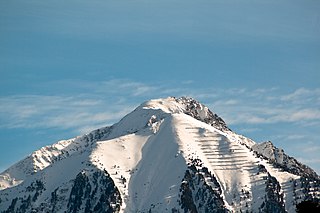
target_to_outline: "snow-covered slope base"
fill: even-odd
[[[148,101],[144,103],[113,126],[99,129],[81,137],[59,142],[51,146],[44,147],[0,174],[0,212],[294,212],[297,204],[307,199],[318,203],[320,196],[320,180],[318,175],[311,169],[285,154],[269,142],[258,144],[247,138],[231,131],[226,125],[223,120],[200,103],[190,98],[168,98]]]

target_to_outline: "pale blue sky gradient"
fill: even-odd
[[[288,153],[320,172],[320,138],[320,2],[316,0],[255,1],[251,0],[207,0],[117,1],[34,1],[0,0],[0,171],[4,169],[42,146],[51,144],[59,140],[73,137],[102,126],[113,124],[143,101],[153,98],[187,95],[195,98],[206,104],[214,111],[223,117],[232,129],[257,141],[271,140]]]

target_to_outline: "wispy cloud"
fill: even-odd
[[[20,96],[8,96],[0,98],[0,110],[1,128],[36,128],[43,127],[67,129],[74,129],[80,133],[82,133],[87,130],[114,123],[143,101],[154,98],[172,96],[179,96],[186,95],[191,96],[205,103],[216,113],[223,117],[229,125],[246,126],[240,129],[248,129],[243,132],[252,132],[260,128],[253,125],[288,123],[304,126],[318,126],[320,122],[320,111],[318,103],[316,100],[320,99],[320,89],[313,89],[299,88],[292,92],[286,93],[276,88],[257,88],[253,90],[246,88],[232,88],[224,90],[214,88],[196,89],[192,88],[192,80],[186,84],[181,84],[181,87],[162,83],[154,84],[147,84],[126,79],[115,79],[107,81],[99,81],[94,83],[82,82],[78,84],[73,84],[80,87],[84,85],[90,91],[74,96],[36,96],[32,95]]]
[[[304,88],[300,88],[291,93],[280,97],[282,101],[286,101],[294,103],[299,103],[312,102],[315,104],[320,104],[320,90],[319,88],[312,90]]]
[[[315,164],[316,165],[320,163],[320,159],[312,159],[298,158],[297,160],[303,163],[308,164]]]
[[[319,160],[315,149],[309,147],[317,147],[318,135],[320,123],[320,109],[319,105],[320,95],[319,88],[312,89],[300,88],[290,92],[285,92],[278,88],[258,88],[254,89],[242,88],[232,88],[224,90],[215,88],[193,88],[193,82],[158,83],[148,84],[126,79],[114,79],[107,81],[98,81],[93,83],[85,82],[74,82],[73,87],[80,87],[75,89],[82,92],[77,95],[56,95],[52,96],[42,95],[6,96],[0,97],[0,128],[4,129],[21,128],[27,129],[56,128],[71,131],[75,134],[82,134],[103,126],[110,125],[118,121],[142,102],[149,99],[171,96],[191,96],[206,104],[211,109],[223,118],[231,128],[236,127],[241,135],[245,133],[252,136],[259,135],[258,140],[277,140],[280,144],[291,143],[287,150],[295,156],[303,156],[302,162],[307,163],[317,169],[316,164]],[[278,127],[281,131],[275,130],[265,130],[267,126]],[[68,84],[67,80],[58,84],[61,85]],[[312,156],[315,160],[311,161],[307,156]],[[261,132],[266,132],[264,137]]]
[[[96,99],[92,99],[88,97],[85,99],[81,96],[71,97],[73,96],[12,96],[8,97],[0,97],[0,117],[1,121],[0,128],[50,128],[73,129],[77,130],[81,129],[85,126],[92,126],[97,127],[98,125],[102,126],[109,125],[116,121],[131,110],[130,104],[124,105],[112,102],[112,104],[108,103],[108,100]]]
[[[310,124],[310,122],[319,121],[320,119],[320,105],[318,101],[320,97],[319,89],[309,90],[311,89],[299,88],[292,92],[287,94],[276,88],[267,89],[261,88],[253,90],[243,89],[232,89],[225,91],[218,91],[217,98],[213,98],[210,100],[219,99],[218,101],[212,101],[209,105],[218,112],[225,116],[229,124],[243,124],[245,123],[252,124],[291,123]],[[202,97],[206,97],[204,94]]]
[[[261,129],[259,128],[243,128],[239,130],[243,133],[251,133],[259,131],[261,131]]]
[[[318,146],[313,144],[313,146],[304,147],[302,150],[302,152],[309,153],[313,153],[317,154],[320,152],[320,148],[319,144]]]
[[[81,94],[77,96],[36,96],[32,95],[20,96],[8,96],[0,98],[0,108],[1,128],[32,128],[41,126],[67,128],[79,128],[82,126],[97,126],[97,124],[110,123],[119,119],[141,102],[148,99],[170,96],[190,95],[203,102],[220,115],[231,125],[250,124],[295,123],[302,125],[313,123],[316,125],[320,122],[320,109],[317,100],[320,100],[320,89],[313,89],[299,88],[292,92],[287,94],[276,88],[259,88],[252,90],[245,88],[232,88],[225,90],[211,88],[201,89],[187,89],[188,85],[192,88],[192,81],[179,87],[165,84],[147,84],[126,79],[114,79],[109,81],[95,82],[95,84],[83,84],[88,88],[90,88],[90,92]]]
[[[111,90],[113,93],[128,94],[135,96],[139,96],[143,95],[145,96],[154,92],[158,90],[159,89],[155,86],[153,86],[137,82],[132,81],[125,79],[113,79],[115,80],[105,81],[102,84],[102,88],[101,86],[100,91],[101,93],[101,89],[113,89]]]
[[[307,135],[301,135],[293,134],[291,135],[287,135],[285,136],[287,140],[301,140],[307,137],[305,136]]]

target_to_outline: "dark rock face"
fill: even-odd
[[[186,212],[196,213],[200,212],[209,213],[224,213],[229,211],[225,207],[225,205],[221,195],[222,192],[219,184],[214,176],[210,173],[206,167],[198,168],[194,165],[190,165],[187,170],[181,184],[180,189],[180,198],[179,203],[183,212],[188,213]]]
[[[320,202],[318,201],[304,201],[300,203],[296,206],[296,212],[299,213],[320,212]]]
[[[33,208],[32,207],[32,203],[36,202],[40,195],[46,190],[42,181],[40,180],[35,180],[37,181],[31,183],[26,189],[26,193],[27,191],[29,193],[28,197],[17,197],[13,199],[10,205],[7,210],[3,211],[5,213],[18,213],[31,212],[36,210]]]
[[[300,187],[304,196],[304,201],[308,201],[313,202],[320,203],[320,194],[318,193],[320,190],[320,179],[318,178],[312,177],[308,177],[302,176],[299,181],[300,183]]]
[[[39,202],[38,199],[45,190],[43,183],[39,180],[37,180],[27,187],[27,191],[30,195],[26,198],[22,197],[17,197],[13,199],[11,204],[6,211],[2,212],[7,213],[41,212],[50,212],[54,213],[66,205],[68,212],[72,213],[81,212],[89,213],[94,212],[104,213],[119,212],[122,201],[119,190],[116,188],[114,183],[109,174],[105,171],[95,170],[97,171],[91,173],[83,171],[79,173],[73,181],[71,189],[56,188],[51,194],[51,199],[47,202],[42,203],[39,205],[35,205],[36,202]]]
[[[79,140],[85,142],[86,146],[85,144],[86,147],[90,145],[88,144],[93,144],[94,142],[99,141],[105,138],[109,135],[112,130],[113,127],[112,126],[110,127],[104,127],[93,131],[81,137]]]
[[[119,190],[115,186],[113,181],[108,173],[105,171],[103,172],[96,172],[91,175],[93,176],[88,175],[84,172],[79,173],[74,181],[74,184],[71,190],[69,199],[68,204],[68,212],[73,212],[75,213],[81,210],[85,212],[97,212],[104,213],[115,212],[119,212],[122,201]]]
[[[267,179],[266,182],[266,187],[265,208],[261,208],[266,212],[282,213],[286,212],[283,197],[283,193],[280,192],[281,188],[279,183],[276,178],[272,176],[268,173]]]
[[[216,114],[215,114],[211,111],[205,106],[197,101],[191,98],[183,97],[179,98],[176,98],[176,101],[186,106],[185,113],[186,114],[198,120],[206,123],[222,131],[225,131],[230,130],[227,126],[223,119]],[[205,113],[206,114],[202,114],[200,113]]]

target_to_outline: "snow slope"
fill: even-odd
[[[80,137],[63,141],[40,149],[0,174],[0,212],[245,212],[295,212],[295,205],[304,200],[317,200],[320,196],[320,180],[318,175],[311,169],[283,153],[283,151],[273,146],[271,142],[259,144],[230,130],[222,119],[210,111],[207,107],[191,98],[170,98],[152,100],[144,103],[111,127],[102,128]]]

